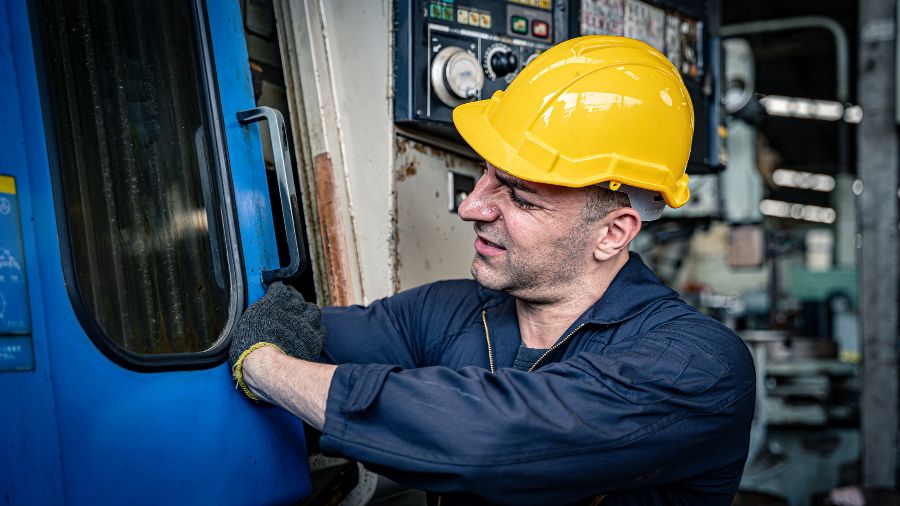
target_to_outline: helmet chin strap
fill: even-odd
[[[599,183],[598,186],[615,191],[620,191],[628,195],[630,201],[631,207],[638,211],[642,221],[646,222],[657,220],[661,215],[666,205],[662,195],[658,192],[626,185],[614,181]]]

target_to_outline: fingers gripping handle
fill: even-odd
[[[268,285],[275,281],[291,279],[301,274],[305,267],[306,262],[297,225],[298,215],[296,211],[299,207],[293,175],[293,169],[290,163],[286,131],[283,116],[279,111],[270,107],[263,106],[238,112],[237,119],[241,125],[246,126],[264,120],[268,124],[277,176],[281,206],[285,229],[285,235],[290,261],[289,265],[272,270],[262,271],[262,280],[264,285]]]

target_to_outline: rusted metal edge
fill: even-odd
[[[350,279],[350,263],[340,215],[339,203],[335,197],[336,193],[332,160],[330,154],[326,152],[314,156],[316,206],[319,219],[319,229],[330,298],[329,305],[344,306],[352,303],[353,297]]]

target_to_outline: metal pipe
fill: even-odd
[[[856,229],[861,233],[859,301],[863,359],[860,405],[860,429],[862,476],[863,486],[893,489],[898,485],[898,448],[900,444],[900,391],[898,387],[898,307],[900,300],[898,289],[900,245],[897,189],[900,184],[900,147],[895,120],[895,87],[897,82],[895,2],[880,0],[859,0],[859,51],[858,100],[865,113],[865,119],[856,127],[858,176],[861,182],[859,199],[861,220]]]
[[[849,47],[846,34],[842,26],[836,20],[823,16],[802,16],[789,18],[755,21],[725,25],[720,28],[720,36],[723,38],[792,30],[809,29],[823,29],[829,31],[834,37],[836,57],[836,92],[837,98],[841,103],[846,104],[849,98]]]

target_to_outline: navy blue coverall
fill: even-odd
[[[441,494],[442,504],[526,504],[559,505],[588,502],[603,495],[601,505],[730,505],[744,467],[754,406],[754,371],[751,356],[742,341],[719,322],[694,310],[660,282],[634,253],[600,300],[574,322],[530,373],[512,368],[521,341],[513,297],[466,280],[435,282],[368,305],[322,309],[327,333],[324,360],[339,364],[332,381],[320,445],[324,452],[346,456],[409,486]]]

